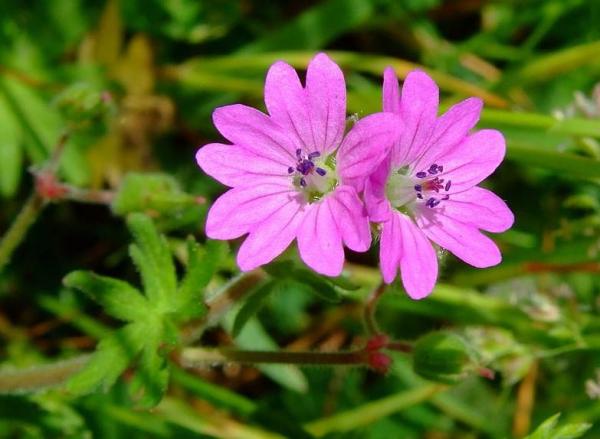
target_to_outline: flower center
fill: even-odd
[[[418,204],[422,203],[429,208],[434,208],[444,201],[449,199],[448,191],[451,189],[451,181],[440,177],[444,170],[442,165],[433,164],[426,170],[417,172],[412,176],[407,166],[397,169],[391,173],[386,186],[386,194],[393,207],[405,213],[407,213]]]
[[[300,149],[296,149],[296,156],[297,160],[295,166],[290,166],[287,171],[293,178],[294,185],[305,194],[307,201],[312,203],[319,200],[326,194],[332,191],[337,185],[337,176],[335,170],[335,157],[331,155],[325,158],[321,156],[320,152],[316,151],[306,154]]]

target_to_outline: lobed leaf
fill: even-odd
[[[141,293],[127,282],[117,279],[98,275],[94,273],[85,271],[76,271],[71,273],[64,278],[63,282],[67,287],[80,290],[87,294],[93,299],[102,305],[106,312],[112,316],[125,321],[133,321],[145,318],[151,310],[147,301]]]
[[[129,228],[134,237],[135,243],[130,246],[130,255],[140,272],[146,295],[151,302],[155,302],[157,306],[163,310],[169,310],[174,300],[177,285],[175,269],[171,253],[165,238],[159,234],[151,219],[145,215],[138,213],[129,215],[127,222]]]

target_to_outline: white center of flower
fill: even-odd
[[[444,201],[449,199],[448,191],[451,189],[451,181],[440,177],[444,171],[443,166],[433,164],[425,171],[411,172],[408,166],[394,169],[391,173],[386,184],[386,196],[394,208],[404,213],[409,213],[415,207],[416,203],[422,203],[427,207],[434,208]]]
[[[297,161],[295,165],[288,168],[288,173],[292,176],[294,185],[305,194],[306,200],[310,203],[320,200],[326,194],[332,191],[338,185],[338,178],[335,169],[335,158],[334,154],[324,157],[317,151],[306,154],[301,149],[297,149],[296,152]]]

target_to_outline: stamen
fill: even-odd
[[[300,149],[296,149],[296,155],[298,159],[300,159],[302,154],[302,150]]]
[[[305,179],[302,177],[300,180],[300,186],[305,187],[306,187],[307,184]]]
[[[288,169],[288,173],[290,174],[294,173],[294,169],[293,167],[289,167]]]
[[[443,167],[444,166],[441,165],[437,166],[437,168],[438,172],[442,173],[443,171]]]
[[[416,195],[418,199],[423,199],[423,197],[421,193],[417,193]]]
[[[418,184],[414,186],[414,189],[418,192],[420,192],[422,190],[422,186],[419,184]]]
[[[429,174],[434,175],[437,173],[437,166],[436,164],[432,164],[428,170]]]
[[[446,184],[444,189],[445,189],[446,192],[449,191],[449,190],[451,186],[451,182],[449,179]]]
[[[445,195],[442,199],[443,201],[444,199],[444,201],[449,199],[450,198],[449,195]]]
[[[320,152],[316,151],[309,154],[308,155],[308,159],[311,160],[315,158],[321,157],[320,156]]]
[[[323,169],[319,167],[317,167],[316,170],[317,174],[321,175],[319,176],[324,176],[326,175],[326,171]]]
[[[422,171],[418,172],[416,174],[417,179],[418,178],[425,178],[427,176],[426,172]]]

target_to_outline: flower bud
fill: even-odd
[[[60,94],[56,98],[55,105],[64,118],[66,122],[74,128],[80,128],[95,125],[99,122],[103,122],[106,117],[112,115],[117,111],[113,99],[109,92],[100,89],[93,85],[85,83],[77,83],[67,88]]]
[[[115,214],[123,216],[133,212],[146,212],[163,218],[170,217],[180,225],[197,222],[202,210],[202,200],[197,197],[182,191],[176,180],[166,174],[147,174],[129,173],[122,182],[112,203],[112,209]]]
[[[476,354],[463,338],[456,334],[444,331],[430,333],[418,340],[414,347],[413,356],[413,368],[416,373],[427,379],[448,384],[452,384],[458,382],[467,376],[471,372],[479,368],[475,360]]]

